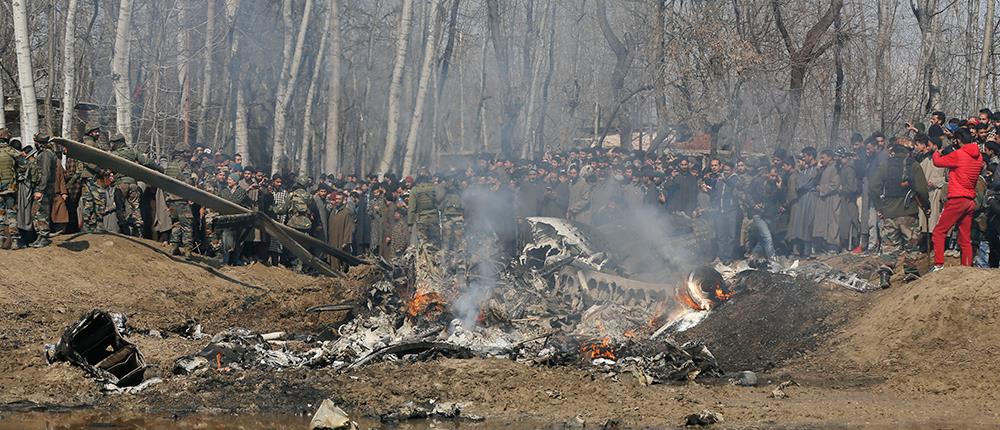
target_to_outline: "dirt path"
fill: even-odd
[[[734,303],[729,329],[743,334],[737,343],[725,338],[722,326],[714,330],[721,350],[767,356],[770,346],[758,336],[763,327],[779,327],[810,312],[787,312],[787,319],[776,318],[783,308],[813,306],[822,315],[821,330],[772,330],[810,339],[774,352],[775,364],[760,375],[761,387],[736,387],[724,381],[643,387],[630,375],[611,376],[589,369],[531,367],[500,359],[440,360],[414,364],[382,363],[351,373],[303,369],[269,372],[209,373],[196,377],[174,377],[168,374],[175,359],[203,348],[205,341],[137,334],[130,336],[166,380],[137,395],[105,395],[79,370],[66,364],[45,365],[41,346],[56,341],[64,328],[93,307],[126,313],[135,329],[165,331],[190,319],[198,319],[208,334],[236,325],[263,332],[278,330],[315,334],[342,315],[302,313],[309,306],[349,299],[358,280],[332,281],[298,275],[286,270],[259,266],[216,269],[167,257],[159,244],[110,236],[82,236],[51,248],[4,253],[0,274],[0,371],[0,405],[23,401],[54,405],[86,405],[114,413],[284,415],[309,415],[322,398],[331,398],[356,415],[378,416],[412,399],[464,402],[468,413],[482,416],[491,424],[518,422],[560,424],[581,416],[590,426],[614,423],[629,427],[681,425],[683,416],[707,409],[723,414],[727,426],[874,425],[889,427],[914,424],[949,427],[990,426],[1000,422],[996,389],[1000,376],[991,370],[998,364],[1000,303],[994,272],[952,268],[914,283],[866,295],[823,289],[775,304],[764,295],[747,295],[741,304],[759,309],[759,318],[736,320]],[[778,383],[792,379],[799,384],[786,388],[788,398],[779,399],[769,396]],[[742,356],[722,360],[740,364]]]

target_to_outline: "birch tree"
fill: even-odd
[[[75,20],[77,8],[77,0],[68,0],[63,47],[63,85],[62,104],[63,108],[61,124],[61,136],[68,138],[72,138],[72,121],[75,103],[75,80],[76,76],[75,47]]]
[[[382,156],[378,166],[378,172],[385,173],[392,171],[398,139],[402,81],[404,76],[405,64],[409,42],[410,28],[412,24],[413,6],[413,0],[403,0],[399,27],[396,42],[396,50],[392,75],[389,85],[386,132],[386,138]]]
[[[989,60],[993,53],[993,45],[995,13],[995,4],[996,0],[986,0],[986,19],[984,27],[983,44],[979,60],[977,86],[976,84],[975,107],[985,103],[985,93],[987,84]]]
[[[132,144],[131,119],[132,109],[128,68],[130,49],[130,31],[132,12],[132,0],[121,0],[120,2],[111,67],[112,71],[112,81],[114,89],[116,104],[116,130],[125,137],[126,144]]]
[[[282,161],[285,154],[285,132],[287,108],[295,88],[298,72],[301,65],[303,46],[311,15],[313,0],[306,0],[302,17],[296,38],[294,52],[291,58],[288,70],[287,81],[279,83],[274,112],[274,125],[272,137],[273,148],[271,164],[271,174],[280,173],[282,165]]]
[[[201,94],[201,98],[196,135],[196,142],[200,145],[205,145],[206,133],[209,107],[211,102],[211,95],[213,68],[214,38],[215,0],[207,0],[206,13],[206,20],[204,40],[203,61],[203,72]]]
[[[316,94],[320,79],[328,37],[330,30],[331,21],[328,17],[324,24],[320,43],[317,54],[310,77],[310,83],[307,91],[303,116],[303,129],[301,147],[300,145],[298,174],[301,176],[309,176],[310,155],[312,151],[313,134],[312,117],[313,107]],[[333,15],[333,9],[329,13]]]
[[[323,172],[332,173],[340,169],[341,157],[339,144],[340,126],[341,71],[341,58],[340,9],[339,0],[329,0],[329,13],[328,20],[330,47],[328,55],[330,64],[330,74],[328,78],[328,97],[325,144],[323,166]]]
[[[440,0],[432,0],[432,5],[429,17],[430,22],[428,30],[420,73],[417,92],[412,119],[410,123],[407,137],[403,163],[402,176],[409,176],[412,172],[417,156],[417,142],[423,118],[424,110],[432,73],[432,67],[436,52],[436,37],[438,30]]]
[[[38,116],[37,103],[33,79],[33,71],[30,53],[30,37],[28,33],[26,5],[24,0],[12,0],[12,14],[15,37],[15,53],[17,58],[18,80],[21,96],[21,136],[24,142],[28,142],[38,130]]]

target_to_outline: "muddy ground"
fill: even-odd
[[[738,387],[725,380],[700,380],[686,384],[643,386],[627,374],[611,377],[592,368],[531,367],[500,359],[443,359],[415,364],[381,363],[351,373],[304,369],[280,371],[209,372],[198,377],[174,377],[169,372],[175,358],[201,350],[207,341],[137,334],[130,336],[166,381],[136,395],[104,395],[80,370],[64,363],[47,366],[42,355],[43,344],[56,342],[64,328],[94,307],[128,314],[130,325],[141,332],[152,329],[164,332],[193,318],[202,323],[207,334],[237,325],[261,332],[280,330],[316,334],[344,316],[336,313],[305,314],[306,307],[351,299],[353,289],[368,279],[364,270],[353,270],[345,281],[312,278],[269,267],[213,268],[205,262],[187,262],[167,256],[160,244],[111,236],[85,236],[60,240],[54,248],[3,253],[0,280],[0,416],[17,417],[23,411],[75,407],[106,416],[152,415],[167,420],[193,415],[258,417],[299,416],[285,420],[270,420],[258,427],[302,428],[302,421],[323,398],[331,398],[353,415],[377,417],[412,399],[466,402],[465,412],[486,418],[482,423],[465,423],[482,428],[512,425],[559,427],[580,417],[588,426],[665,427],[680,425],[685,415],[707,409],[723,414],[725,427],[859,426],[994,427],[1000,423],[998,395],[1000,353],[1000,283],[995,272],[954,267],[909,284],[867,295],[790,278],[747,278],[744,291],[685,336],[704,341],[728,371],[757,370],[759,387]],[[831,258],[830,265],[855,268],[873,267],[872,261],[858,257]],[[786,380],[797,383],[786,388],[787,398],[774,398],[771,391]],[[235,419],[215,427],[255,428],[254,424]]]

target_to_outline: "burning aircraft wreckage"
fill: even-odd
[[[580,366],[611,374],[632,374],[645,385],[724,376],[724,370],[733,372],[747,369],[722,369],[710,349],[697,341],[679,343],[674,337],[712,317],[713,310],[739,298],[746,273],[765,271],[829,282],[859,291],[877,288],[867,281],[820,264],[754,268],[744,262],[737,269],[704,267],[683,271],[671,254],[680,250],[693,255],[703,243],[696,229],[686,230],[636,257],[611,241],[584,226],[560,218],[526,218],[523,238],[514,258],[501,256],[495,238],[470,237],[469,242],[478,244],[463,255],[426,244],[412,247],[396,262],[369,265],[370,270],[362,270],[365,288],[352,302],[313,307],[306,312],[349,311],[343,322],[319,335],[260,334],[236,327],[213,335],[200,352],[176,359],[173,371],[178,375],[197,374],[208,370],[273,369],[304,367],[349,371],[381,361],[419,361],[441,356],[463,358],[480,357],[505,358],[533,366]],[[83,368],[109,390],[133,390],[158,381],[143,379],[144,359],[136,347],[125,339],[129,329],[116,315],[95,310],[67,329],[58,345],[48,346],[51,361],[66,360]],[[162,176],[111,156],[90,154],[92,163],[108,159],[135,175],[171,192],[183,192],[209,207],[216,202]],[[206,338],[193,323],[182,335],[194,339]],[[282,230],[255,213],[258,222],[280,234]],[[223,207],[230,213],[250,212],[243,207]],[[658,267],[656,275],[635,268]],[[70,152],[88,150],[69,143]],[[285,241],[299,240],[293,235],[279,235]],[[357,265],[365,263],[356,259],[344,262]],[[663,272],[663,261],[673,268]],[[666,279],[653,283],[641,279]]]

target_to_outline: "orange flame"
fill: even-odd
[[[731,298],[734,294],[733,292],[727,293],[722,290],[721,286],[717,286],[715,293],[716,298],[720,301],[726,301]]]
[[[594,359],[603,358],[611,360],[616,360],[616,356],[613,349],[610,345],[611,338],[605,337],[599,342],[592,342],[583,344],[580,349],[581,353],[585,358],[593,360]]]
[[[435,292],[420,292],[418,291],[407,305],[406,313],[412,318],[432,310],[443,310],[445,301],[441,295]]]

